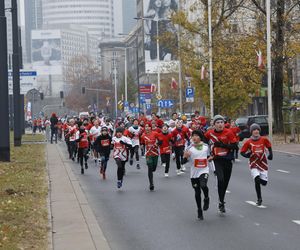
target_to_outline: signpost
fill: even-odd
[[[36,87],[37,77],[37,72],[35,71],[30,71],[20,70],[20,94],[27,94],[28,91],[35,88]],[[8,71],[8,76],[9,94],[12,95],[13,93],[13,75],[12,71]]]
[[[157,102],[157,106],[161,108],[172,108],[174,105],[174,100],[160,100]]]
[[[195,92],[194,88],[189,87],[187,88],[186,89],[186,102],[194,102],[194,98]]]

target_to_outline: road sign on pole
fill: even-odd
[[[157,106],[161,108],[172,108],[174,105],[174,100],[160,100],[157,102]]]
[[[188,87],[187,89],[186,87],[186,102],[194,102],[194,98],[195,92],[194,88],[192,88]]]

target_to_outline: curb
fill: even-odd
[[[300,154],[295,153],[286,151],[276,150],[275,149],[272,151],[277,152],[287,154],[298,156],[300,157]]]
[[[49,168],[48,159],[48,155],[47,146],[46,144],[45,151],[47,152],[45,152],[47,176],[48,191],[47,200],[48,220],[48,249],[52,250],[53,249],[53,222],[52,218],[53,218],[52,214],[51,201],[51,182]]]

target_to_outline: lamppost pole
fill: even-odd
[[[8,95],[8,77],[7,54],[7,27],[5,13],[5,0],[0,0],[0,58],[0,112],[2,121],[0,123],[0,129],[1,133],[0,140],[0,161],[10,162],[10,157],[9,124],[9,108],[8,104],[9,100]]]
[[[138,114],[140,115],[140,89],[139,71],[139,62],[138,47],[138,36],[136,36],[136,65],[137,79],[138,95]]]
[[[156,43],[157,47],[156,45],[157,53],[157,81],[158,91],[158,95],[160,98],[161,94],[160,77],[160,51],[159,46],[160,48],[159,43],[159,19],[157,19],[156,24],[156,29],[157,35],[156,39],[157,45]],[[161,114],[161,109],[159,106],[158,111],[159,117]]]
[[[271,57],[271,15],[270,0],[266,0],[266,7],[267,27],[267,63],[268,83],[268,119],[269,133],[269,137],[272,143],[273,135],[273,118],[272,99],[272,79],[271,64],[272,66]]]
[[[213,82],[213,70],[212,51],[212,13],[211,4],[212,6],[211,0],[208,0],[208,24],[209,42],[209,71],[210,89],[210,113],[211,119],[213,118],[214,114],[214,105]]]
[[[11,0],[12,25],[13,43],[13,86],[14,108],[14,146],[21,146],[22,133],[21,128],[21,108],[20,101],[21,103],[20,92],[20,71],[19,48],[19,39],[18,34],[19,36],[18,25],[18,15],[17,0]]]

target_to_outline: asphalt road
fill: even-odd
[[[252,205],[256,200],[254,185],[245,158],[240,162],[234,164],[232,176],[226,196],[226,216],[220,216],[217,209],[217,191],[215,185],[215,177],[211,174],[209,180],[211,206],[204,214],[204,221],[197,220],[194,192],[190,183],[189,172],[177,177],[175,173],[175,162],[172,162],[169,179],[163,176],[163,170],[160,166],[154,176],[155,192],[149,191],[145,159],[141,159],[142,169],[138,170],[133,166],[126,165],[127,172],[122,190],[118,190],[116,186],[116,166],[114,160],[110,158],[107,174],[108,179],[104,181],[99,178],[98,169],[91,160],[85,175],[80,175],[80,167],[66,158],[66,163],[72,165],[72,169],[79,179],[81,186],[112,249],[117,250],[150,250],[154,249],[191,250],[197,249],[248,250],[261,249],[300,250],[300,157],[276,152],[269,171],[269,182],[267,186],[262,188],[263,206],[259,207]],[[60,148],[67,157],[65,145],[61,144]]]

